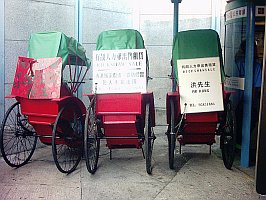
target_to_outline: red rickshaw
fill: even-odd
[[[142,153],[146,160],[146,170],[148,174],[152,174],[152,167],[151,162],[153,145],[155,138],[153,128],[155,125],[155,114],[153,93],[146,91],[148,76],[148,62],[143,40],[141,35],[137,30],[115,30],[105,31],[100,34],[97,41],[97,47],[93,57],[93,85],[94,93],[86,95],[91,99],[86,114],[84,140],[86,165],[89,172],[94,174],[97,169],[100,147],[100,139],[106,139],[106,145],[110,151],[110,159],[112,159],[112,150],[119,148],[133,148],[142,149]]]
[[[7,164],[13,167],[19,167],[25,165],[31,158],[36,147],[38,137],[43,144],[52,145],[52,150],[54,161],[59,171],[63,173],[70,173],[74,171],[81,159],[83,150],[84,117],[86,112],[86,108],[81,100],[75,96],[88,70],[90,63],[86,57],[84,48],[74,39],[67,36],[60,32],[44,32],[32,34],[29,41],[28,57],[19,57],[11,94],[8,98],[15,98],[16,102],[6,112],[1,128],[0,146],[3,157]]]
[[[167,92],[167,123],[169,124],[167,132],[169,156],[169,167],[173,170],[175,157],[176,139],[179,143],[179,153],[181,153],[181,146],[188,144],[205,144],[210,145],[210,153],[211,151],[211,146],[215,141],[215,135],[220,135],[220,147],[222,151],[222,156],[225,167],[231,169],[234,160],[236,139],[236,129],[235,114],[230,99],[231,92],[224,89],[223,82],[225,75],[223,70],[222,53],[218,34],[213,30],[194,30],[179,32],[176,35],[172,51],[172,92]]]

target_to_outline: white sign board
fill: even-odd
[[[97,93],[133,93],[138,92],[145,93],[147,90],[146,65],[146,49],[125,49],[123,50],[105,50],[93,51],[93,88],[97,83]]]
[[[244,90],[244,84],[245,78],[235,77],[226,77],[224,84],[224,86],[230,88],[235,89]]]
[[[217,111],[223,111],[223,98],[221,78],[219,57],[212,57],[208,58],[185,59],[177,60],[178,70],[179,88],[180,96],[181,112],[190,113],[208,112]]]

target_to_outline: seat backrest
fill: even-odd
[[[96,51],[93,52],[93,89],[97,87],[97,93],[107,94],[110,93],[139,93],[147,91],[148,74],[149,70],[147,52],[144,45],[144,41],[141,34],[137,30],[131,29],[120,29],[116,30],[110,30],[101,32],[98,37],[96,45]]]
[[[209,29],[201,29],[197,30],[192,30],[180,32],[177,33],[174,42],[172,51],[172,55],[175,75],[176,80],[178,81],[177,63],[176,61],[180,59],[191,59],[195,58],[214,57],[219,57],[220,59],[222,80],[224,80],[225,75],[223,65],[222,52],[219,35],[216,31]]]
[[[98,37],[96,45],[96,50],[112,50],[131,49],[145,49],[144,41],[142,36],[140,32],[136,30],[132,29],[118,29],[116,30],[110,30],[101,32],[99,36]],[[147,73],[147,77],[148,75],[149,66],[148,59],[148,55],[147,53],[146,59]]]
[[[47,58],[62,57],[63,70],[66,64],[71,64],[90,67],[90,60],[86,56],[85,49],[78,41],[71,37],[66,36],[63,32],[39,32],[38,33],[34,33],[30,36],[28,45],[28,49],[27,56],[31,58],[37,59],[42,58]]]
[[[64,33],[60,32],[38,32],[31,34],[29,39],[28,48],[28,57],[36,59],[41,59],[48,58],[50,59],[58,57],[62,58],[62,79],[68,84],[71,91],[71,94],[76,93],[80,85],[83,81],[91,64],[89,59],[86,57],[86,53],[85,49],[77,40],[72,37],[67,37]],[[67,90],[65,90],[64,94],[68,94]]]
[[[181,112],[191,113],[210,112],[223,110],[223,106],[222,83],[224,79],[224,74],[222,58],[222,53],[219,36],[216,31],[209,29],[201,29],[199,30],[194,30],[179,32],[176,35],[172,51],[173,67],[173,71],[175,79],[179,88],[181,108]]]

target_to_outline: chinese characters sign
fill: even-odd
[[[217,111],[223,111],[223,99],[221,78],[219,57],[210,57],[212,58],[207,58],[185,59],[177,60],[178,71],[179,85],[180,96],[181,112],[190,113],[208,112]]]
[[[243,18],[247,17],[247,7],[245,6],[246,7],[241,7],[231,10],[227,11],[226,14],[225,20],[226,22],[234,19]],[[255,16],[260,17],[264,17],[266,14],[265,9],[266,11],[266,6],[256,6],[255,11]]]
[[[241,18],[245,18],[247,15],[247,8],[246,6],[244,7],[240,7],[226,12],[225,22],[226,20],[226,22],[230,20]]]
[[[102,50],[93,52],[93,88],[97,83],[97,93],[127,93],[142,92],[146,92],[147,87],[146,76],[146,49],[125,49],[123,50]]]

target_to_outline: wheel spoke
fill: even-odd
[[[71,103],[66,105],[59,111],[58,115],[54,124],[52,138],[52,147],[53,155],[56,166],[60,172],[65,173],[70,173],[74,171],[81,159],[82,151],[82,137],[83,132],[82,115],[81,111],[77,105]]]
[[[10,107],[6,113],[5,117],[2,124],[0,141],[1,143],[1,151],[4,159],[10,166],[15,167],[19,167],[27,163],[30,159],[35,149],[37,141],[37,137],[32,134],[34,131],[33,127],[27,122],[27,117],[21,114],[20,104],[21,103],[17,102]],[[30,128],[32,130],[31,134],[26,131]]]
[[[222,130],[221,141],[221,147],[223,160],[224,164],[227,169],[231,169],[234,160],[235,150],[236,137],[235,122],[235,116],[231,106],[231,102],[229,101],[226,106],[225,115],[225,124]]]
[[[175,113],[174,104],[173,100],[170,100],[170,117],[170,132],[168,136],[168,143],[169,159],[169,167],[170,169],[174,169],[174,160],[175,156],[176,140],[176,134],[175,117]]]
[[[145,140],[145,152],[146,166],[146,170],[148,174],[150,174],[152,173],[152,169],[151,162],[152,158],[153,140],[154,140],[152,127],[151,126],[151,118],[150,107],[150,103],[146,104],[145,122],[145,128],[144,132]]]
[[[97,168],[98,160],[99,156],[100,140],[98,136],[98,129],[96,121],[96,114],[94,109],[95,107],[95,101],[93,100],[88,108],[86,115],[85,124],[84,142],[85,146],[85,152],[86,166],[88,170],[91,174],[94,174],[96,172]]]

